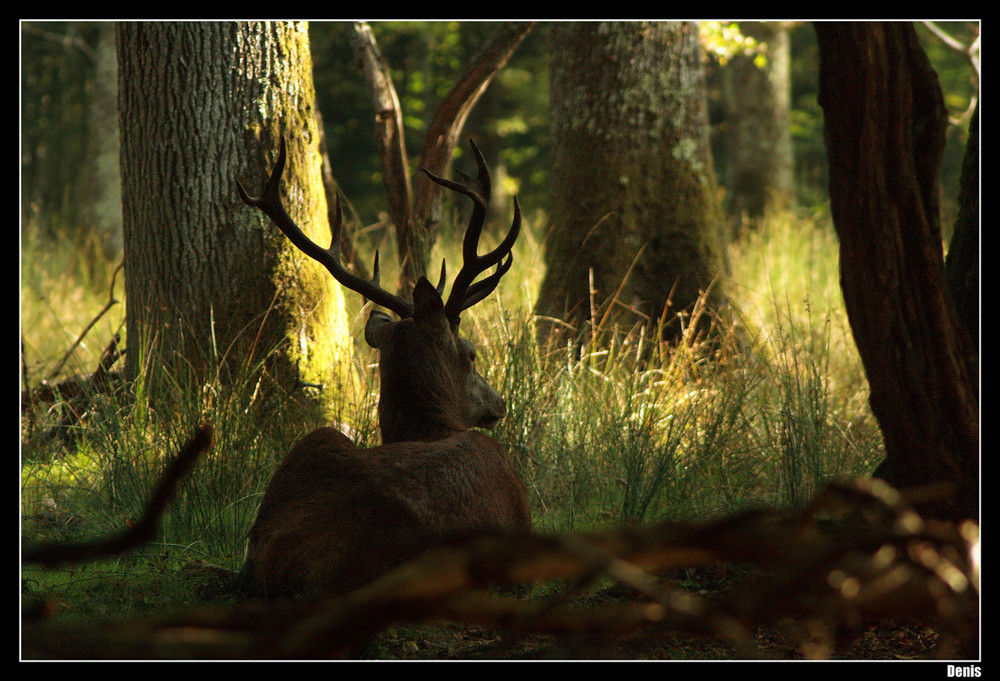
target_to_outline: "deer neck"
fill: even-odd
[[[468,429],[463,425],[455,394],[443,387],[408,381],[409,376],[397,379],[383,376],[382,389],[379,404],[380,429],[383,443],[413,441],[434,441],[444,439]]]
[[[431,409],[421,408],[411,403],[394,403],[381,400],[379,409],[382,443],[420,441],[434,441],[444,439],[466,430],[456,419],[450,418],[448,414]]]

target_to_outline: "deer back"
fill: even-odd
[[[436,546],[477,536],[529,531],[532,523],[524,484],[510,464],[502,447],[485,433],[469,430],[432,443],[412,442],[393,443],[370,449],[358,449],[336,429],[322,428],[307,435],[290,452],[269,485],[250,536],[242,583],[249,592],[272,597],[291,594],[328,595],[343,593],[374,578],[398,564]]]

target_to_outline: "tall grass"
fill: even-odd
[[[102,250],[87,242],[85,238],[58,235],[48,240],[40,237],[41,230],[33,225],[22,232],[20,277],[21,333],[22,349],[28,363],[29,381],[35,384],[94,370],[104,349],[119,330],[124,320],[124,286],[122,277],[113,278],[118,263],[105,259]],[[90,330],[76,349],[67,357],[67,352],[86,327],[112,298],[115,302]],[[57,376],[54,372],[65,357],[63,368]]]
[[[710,350],[693,337],[678,345],[659,344],[655,336],[626,336],[610,349],[569,333],[563,345],[539,344],[531,311],[540,278],[541,248],[528,224],[515,253],[515,264],[497,294],[464,314],[463,331],[477,342],[488,379],[507,399],[508,415],[494,433],[507,447],[529,490],[536,529],[555,532],[670,519],[697,519],[751,506],[798,504],[828,479],[868,472],[879,457],[881,440],[866,405],[866,385],[850,338],[837,288],[835,240],[822,221],[782,217],[743,237],[732,253],[733,275],[726,283],[735,314],[720,322],[721,338]],[[215,425],[216,441],[184,483],[164,519],[161,539],[151,550],[236,567],[241,560],[245,536],[267,481],[293,441],[315,424],[298,420],[279,399],[261,397],[254,368],[232,382],[208,381],[179,373],[171,376],[171,403],[149,405],[141,382],[129,391],[101,396],[65,442],[39,437],[56,417],[36,411],[31,432],[22,429],[22,511],[25,538],[98,535],[120,529],[138,517],[163,466],[203,420]],[[43,255],[29,244],[23,252],[22,321],[27,347],[36,348],[32,375],[84,323],[75,307],[100,308],[107,291],[74,289],[70,281],[46,272],[48,264],[66,256]],[[371,365],[357,367],[364,380],[356,394],[343,396],[339,420],[355,431],[360,444],[375,444],[375,380]],[[461,255],[442,244],[436,255],[458,264]],[[59,336],[52,349],[41,351],[46,333]]]
[[[753,506],[799,505],[826,481],[868,473],[881,456],[881,438],[867,405],[867,386],[848,327],[838,286],[836,241],[829,223],[820,218],[800,218],[775,216],[756,231],[745,234],[732,249],[733,273],[726,285],[733,315],[717,321],[719,333],[710,347],[694,336],[674,345],[659,344],[655,337],[620,335],[624,342],[610,347],[594,344],[583,331],[567,333],[565,348],[544,349],[537,343],[533,319],[524,307],[510,310],[496,303],[470,311],[482,350],[511,410],[499,433],[519,464],[535,501],[535,525],[553,531],[658,520],[700,518]]]

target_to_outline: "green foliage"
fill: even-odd
[[[772,217],[733,248],[733,306],[741,312],[737,324],[720,328],[723,338],[710,346],[693,336],[677,346],[659,344],[657,337],[621,335],[617,344],[601,348],[567,336],[565,346],[539,346],[530,310],[540,279],[537,225],[528,223],[501,292],[463,314],[463,330],[477,343],[488,380],[506,397],[509,413],[494,435],[506,446],[528,486],[537,531],[560,532],[635,523],[704,518],[748,507],[800,504],[824,481],[869,472],[881,455],[881,438],[866,405],[866,385],[849,335],[837,287],[835,239],[826,218]],[[292,442],[316,424],[295,412],[294,401],[264,396],[258,367],[249,367],[244,376],[206,382],[180,373],[166,377],[172,386],[169,403],[151,404],[144,397],[143,384],[96,398],[65,440],[44,437],[66,405],[37,410],[22,428],[22,532],[24,540],[87,539],[118,531],[139,516],[165,464],[203,421],[215,425],[216,441],[182,485],[164,518],[159,539],[132,556],[54,574],[27,568],[22,573],[26,592],[60,596],[85,616],[152,610],[164,603],[179,604],[182,589],[160,583],[189,574],[180,568],[198,560],[234,570],[241,564],[244,539],[267,481]],[[376,443],[373,367],[358,368],[365,386],[340,400],[340,422],[354,429],[361,445]],[[444,244],[437,254],[458,263],[460,246]],[[134,583],[129,590],[103,589],[97,583]]]
[[[766,45],[762,45],[753,37],[742,35],[738,22],[720,21],[701,21],[699,25],[700,41],[704,52],[706,56],[719,62],[724,67],[735,55],[740,54],[753,57],[755,65],[762,67],[766,62]]]

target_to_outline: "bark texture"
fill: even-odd
[[[257,192],[269,173],[281,139],[287,139],[290,171],[286,171],[286,205],[293,218],[317,241],[329,239],[326,205],[320,171],[319,140],[307,29],[304,23],[262,22],[120,23],[118,38],[124,245],[128,332],[127,374],[134,379],[154,352],[156,365],[210,368],[220,361],[253,366],[267,358],[273,377],[289,390],[298,382],[329,384],[343,380],[342,370],[351,364],[342,293],[320,266],[296,251],[277,229],[239,199],[234,182],[239,176],[251,192]]]
[[[589,319],[596,325],[611,318],[626,326],[672,319],[677,311],[688,309],[722,271],[721,230],[707,129],[707,115],[697,25],[690,22],[557,23],[551,28],[552,225],[546,252],[547,271],[537,303],[538,314],[566,320],[576,327]],[[716,286],[713,300],[722,298]]]
[[[841,281],[850,323],[870,383],[870,403],[885,438],[886,458],[875,474],[902,488],[948,483],[954,489],[950,499],[929,509],[933,514],[954,517],[978,517],[978,455],[979,433],[976,369],[970,360],[969,336],[961,331],[947,291],[938,210],[938,176],[947,118],[939,83],[910,23],[817,23],[820,52],[820,103],[824,111],[825,139],[830,165],[830,190],[832,214],[840,241]]]

